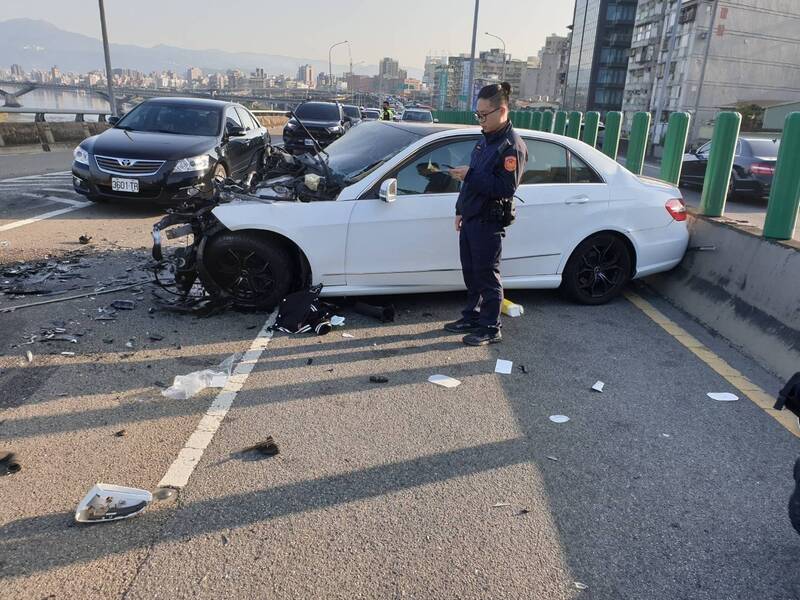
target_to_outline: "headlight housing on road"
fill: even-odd
[[[73,151],[74,161],[88,166],[89,162],[89,153],[84,149],[80,146],[77,146]]]
[[[209,168],[210,163],[210,159],[209,155],[201,155],[196,157],[180,159],[172,171],[174,172],[182,172],[205,171]]]

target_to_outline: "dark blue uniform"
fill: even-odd
[[[474,321],[482,327],[500,328],[500,311],[503,295],[500,273],[500,262],[505,231],[498,209],[503,199],[512,201],[527,161],[527,147],[510,122],[501,130],[484,135],[473,150],[469,167],[456,204],[456,215],[462,215],[462,226],[459,239],[462,269],[468,296],[467,305],[462,314],[465,320]]]

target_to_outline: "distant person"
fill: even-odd
[[[394,112],[391,107],[388,101],[384,101],[382,110],[381,115],[381,120],[390,121],[394,120]]]

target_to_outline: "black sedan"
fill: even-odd
[[[283,131],[284,146],[288,152],[298,154],[308,152],[316,152],[315,140],[322,149],[342,136],[350,128],[351,120],[345,113],[341,104],[332,102],[324,102],[310,101],[300,104],[294,111],[294,115],[286,124]],[[313,136],[313,140],[309,137],[309,133]]]
[[[99,135],[88,138],[75,148],[72,170],[74,190],[95,202],[114,199],[174,205],[194,195],[212,192],[210,182],[215,177],[241,179],[256,171],[269,141],[269,133],[247,109],[238,104],[213,100],[178,98],[158,98],[141,103],[119,120],[112,120],[113,127]]]
[[[769,194],[775,170],[780,140],[775,138],[748,136],[741,136],[737,142],[729,188],[729,196],[750,196],[760,198]],[[707,165],[712,143],[708,142],[698,148],[684,155],[680,184],[684,185],[703,186]]]

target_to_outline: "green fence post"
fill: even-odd
[[[800,205],[800,152],[800,112],[792,112],[786,118],[771,189],[764,228],[764,237],[782,240],[792,239],[795,226],[797,222]]]
[[[644,163],[644,158],[648,140],[651,117],[649,113],[643,111],[635,113],[632,123],[629,139],[626,161],[626,168],[633,173],[637,175],[641,175]]]
[[[665,139],[660,171],[660,179],[678,186],[680,178],[684,154],[689,131],[690,119],[690,115],[685,112],[675,112],[670,115]]]
[[[541,130],[542,122],[542,118],[543,112],[539,111],[532,112],[530,129],[537,131]]]
[[[737,112],[720,112],[717,116],[712,138],[711,148],[707,164],[699,210],[701,214],[718,218],[724,214],[726,200],[728,193],[736,145],[739,133],[741,121],[741,114]]]
[[[569,119],[567,131],[566,136],[576,139],[579,139],[582,122],[583,114],[579,111],[572,111],[569,115]]]
[[[619,111],[610,111],[606,113],[605,126],[603,141],[603,153],[616,161],[618,151],[623,113]]]
[[[533,111],[524,111],[523,114],[522,124],[522,128],[531,130],[531,120],[533,115]]]
[[[599,129],[600,113],[596,111],[588,111],[585,116],[585,120],[583,136],[583,141],[592,147],[596,146]]]
[[[543,112],[542,116],[541,127],[541,131],[552,133],[553,131],[553,120],[554,116],[553,112],[548,110]]]
[[[566,131],[567,117],[567,113],[564,111],[558,111],[555,115],[555,119],[553,129],[553,133],[560,135],[565,135]]]

